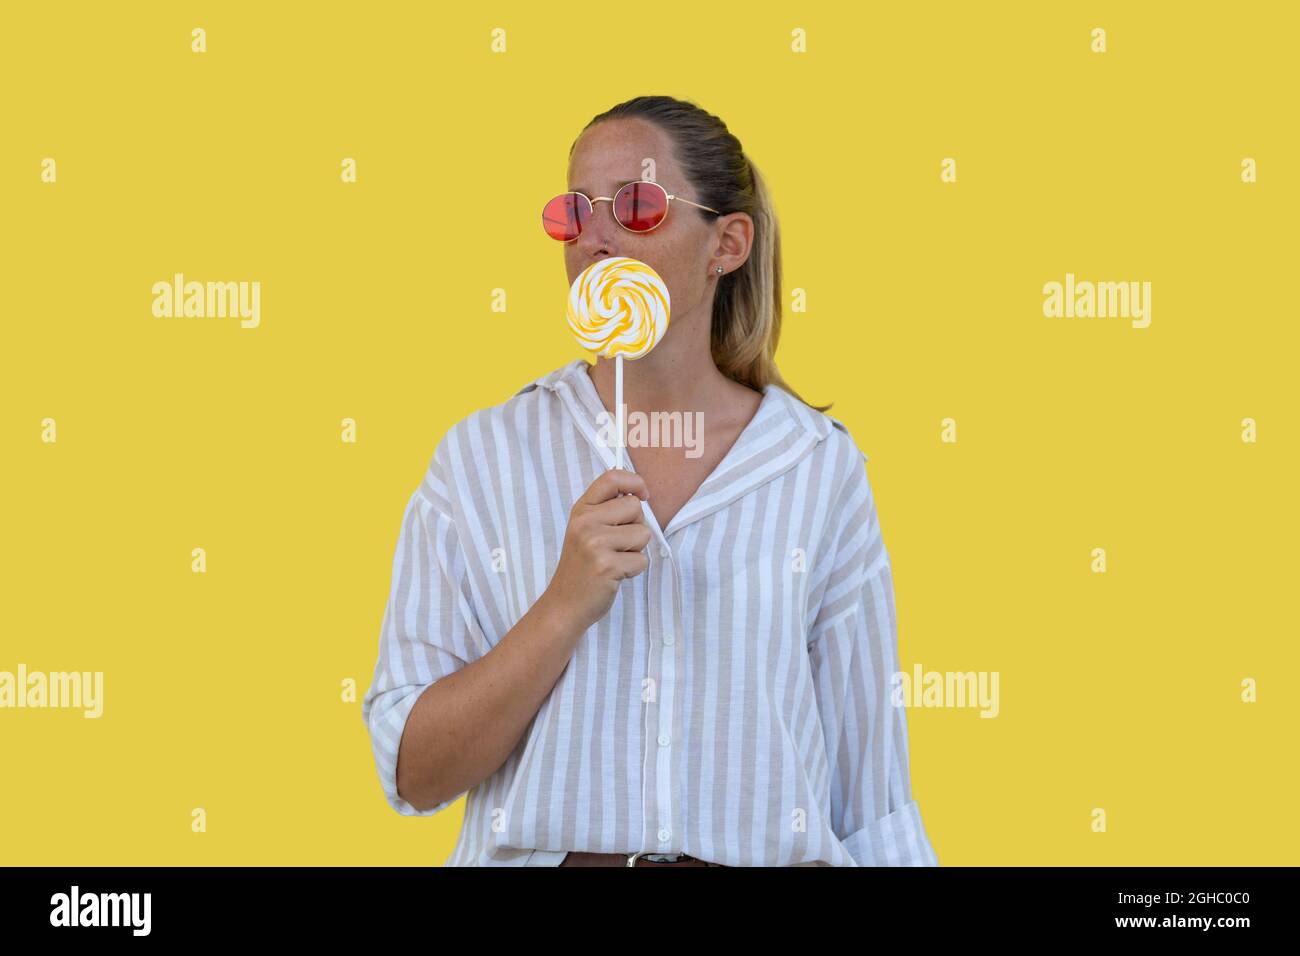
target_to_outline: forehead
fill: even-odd
[[[642,178],[644,160],[654,160],[654,179],[662,183],[676,181],[677,169],[668,135],[652,123],[637,119],[616,119],[599,123],[583,132],[575,145],[569,164],[570,187],[603,190],[629,180]]]

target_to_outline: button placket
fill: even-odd
[[[658,844],[661,852],[669,851],[676,822],[673,799],[676,790],[674,778],[673,720],[676,709],[678,665],[675,649],[676,613],[676,574],[669,547],[661,541],[655,552],[657,559],[651,563],[651,599],[649,612],[652,647],[658,649],[659,687],[656,718],[657,735],[646,746],[654,746],[657,752],[654,761]]]

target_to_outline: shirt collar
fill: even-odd
[[[661,533],[664,537],[722,508],[795,466],[837,427],[844,429],[839,422],[808,406],[781,387],[771,384],[765,386],[758,410],[721,461]],[[520,390],[519,395],[540,387],[556,394],[568,408],[578,426],[608,468],[614,467],[613,450],[602,445],[598,439],[600,421],[605,409],[587,371],[590,362],[581,357],[533,381]],[[625,456],[626,468],[635,470]]]

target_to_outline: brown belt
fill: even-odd
[[[676,860],[656,860],[646,859],[642,853],[600,853],[584,852],[569,852],[558,866],[656,866],[660,867],[673,866],[726,866],[722,864],[706,861],[680,853]]]

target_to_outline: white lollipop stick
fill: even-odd
[[[625,414],[623,402],[623,355],[618,353],[615,357],[616,367],[616,403],[618,426],[618,441],[616,449],[616,468],[623,469],[623,449],[625,445]]]

